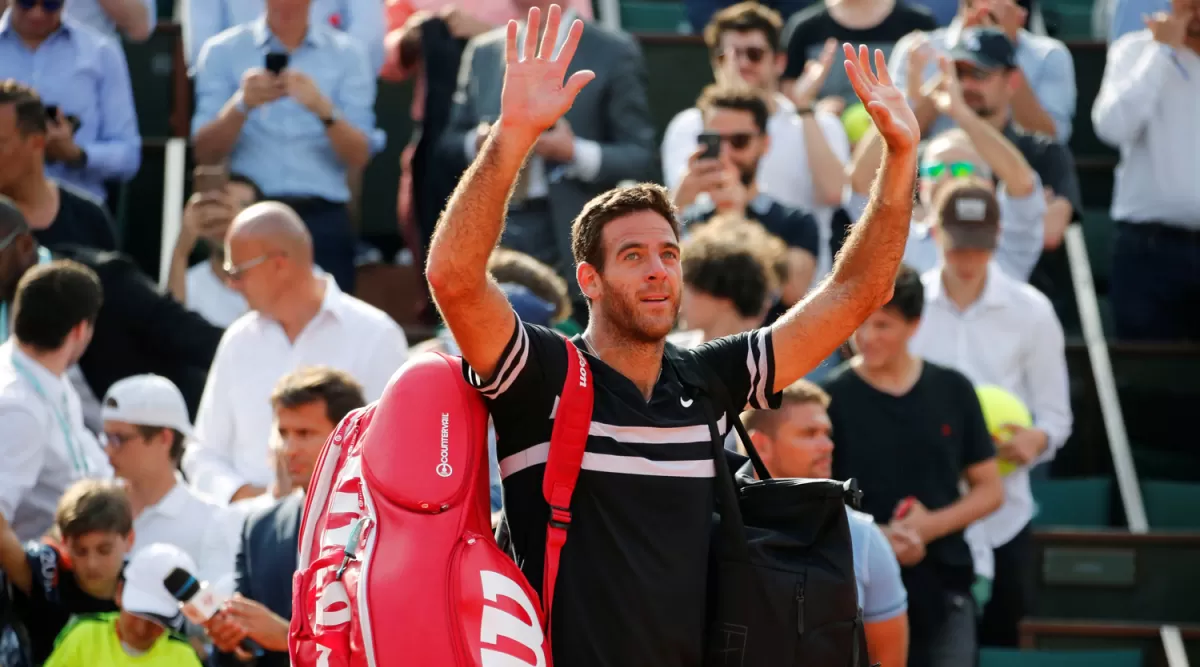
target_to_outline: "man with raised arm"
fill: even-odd
[[[595,400],[586,452],[570,509],[573,517],[558,574],[552,615],[554,663],[559,667],[694,667],[702,662],[709,538],[714,499],[714,466],[707,422],[664,357],[665,338],[677,319],[681,282],[677,215],[664,188],[640,185],[606,192],[587,204],[573,224],[572,243],[577,281],[592,310],[588,330],[571,341],[592,368]],[[582,70],[563,81],[584,25],[576,20],[556,58],[553,38],[536,43],[538,32],[530,29],[519,46],[517,23],[509,23],[501,114],[473,164],[460,182],[434,234],[427,267],[430,289],[466,360],[465,376],[485,397],[495,424],[508,523],[519,562],[529,581],[540,589],[548,509],[540,488],[556,405],[567,367],[567,348],[554,331],[521,322],[487,272],[487,261],[500,236],[509,195],[522,164],[542,132],[552,126],[594,74]],[[778,408],[780,392],[827,357],[869,314],[888,301],[906,239],[911,211],[919,130],[901,92],[890,84],[882,54],[876,51],[874,74],[867,49],[845,46],[845,68],[886,142],[886,154],[869,208],[847,241],[830,278],[772,326],[714,340],[689,352],[724,379],[731,394],[755,408]],[[544,34],[559,35],[560,8],[550,6]],[[528,25],[541,26],[540,10],[532,9]],[[729,416],[722,414],[717,427],[728,431]]]

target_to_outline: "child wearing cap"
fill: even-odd
[[[69,488],[58,502],[55,519],[58,535],[56,540],[31,541],[23,545],[6,521],[0,516],[0,567],[12,590],[15,615],[27,628],[34,664],[41,664],[51,652],[55,638],[73,615],[116,611],[115,597],[125,558],[133,542],[132,511],[124,490],[113,481],[81,480]]]
[[[179,627],[181,616],[178,602],[167,589],[164,580],[176,567],[192,573],[196,567],[186,553],[173,545],[155,544],[141,550],[131,558],[117,592],[119,612],[96,614],[77,617],[61,633],[45,666],[50,667],[200,667],[199,659],[189,643],[170,632],[173,627]]]

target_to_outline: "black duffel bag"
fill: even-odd
[[[715,485],[719,518],[713,532],[710,571],[708,621],[704,667],[870,667],[858,599],[846,504],[857,507],[860,495],[854,481],[842,482],[817,479],[772,479],[757,454],[722,381],[706,365],[680,354],[668,343],[667,358],[705,411],[710,425],[716,471]],[[736,475],[731,471],[716,417],[725,411],[751,459]]]

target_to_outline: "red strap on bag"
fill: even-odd
[[[561,553],[571,521],[570,503],[582,465],[593,409],[594,391],[590,369],[581,351],[569,340],[564,339],[567,349],[567,370],[565,383],[557,406],[543,482],[543,494],[550,507],[542,589],[542,601],[547,634],[550,624],[552,603]]]

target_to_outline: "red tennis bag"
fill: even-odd
[[[379,402],[347,415],[326,443],[310,484],[300,535],[298,569],[294,578],[289,647],[292,667],[544,667],[551,664],[547,622],[555,572],[571,514],[555,511],[547,541],[546,604],[538,606],[536,594],[512,559],[497,546],[491,530],[488,458],[488,412],[477,391],[465,382],[460,359],[430,352],[414,356],[392,379]],[[552,506],[568,507],[581,464],[592,405],[590,378],[582,354],[568,352],[571,368],[554,427],[548,468],[566,472],[546,474],[545,493]]]

